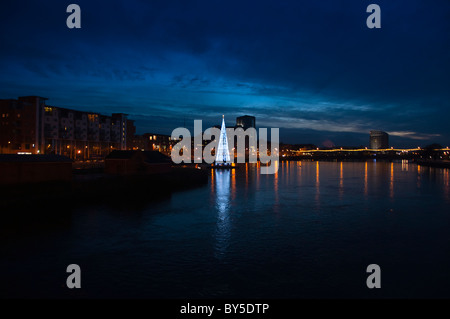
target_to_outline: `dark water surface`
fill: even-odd
[[[423,167],[407,163],[369,162],[304,162],[280,162],[277,175],[260,175],[258,166],[247,164],[234,171],[220,170],[211,171],[210,181],[207,186],[177,193],[158,202],[115,207],[109,204],[71,209],[58,207],[61,216],[57,221],[36,220],[17,231],[12,228],[1,229],[0,289],[2,297],[177,298],[219,298],[223,297],[256,298],[450,298],[450,191],[449,170]],[[65,285],[67,276],[66,267],[72,263],[80,265],[82,289],[69,290]],[[366,266],[377,263],[381,268],[381,289],[368,289],[366,285]]]

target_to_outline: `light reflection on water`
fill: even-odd
[[[273,208],[274,206],[274,212],[278,214],[279,212],[279,174],[280,172],[279,161],[274,161],[273,165],[275,166],[275,174],[273,174],[274,192],[274,203]],[[287,180],[290,176],[284,172],[284,177],[285,175]],[[289,164],[288,163],[281,168],[282,170],[285,166],[287,168]]]
[[[394,196],[394,163],[392,162],[390,166],[390,197],[392,200]]]
[[[318,208],[320,208],[320,170],[319,163],[317,160],[316,165],[316,197],[315,197]]]
[[[339,185],[339,197],[341,200],[344,192],[344,179],[343,166],[343,162],[340,162],[340,168]]]
[[[448,169],[443,171],[444,177],[445,193],[445,197],[448,203],[450,200],[450,192],[449,177],[449,173],[450,169],[449,171]]]
[[[260,164],[244,164],[233,170],[210,170],[209,185],[173,194],[170,199],[149,204],[140,211],[119,210],[110,205],[92,206],[77,210],[62,225],[38,231],[42,226],[33,224],[34,233],[9,238],[1,243],[4,258],[0,260],[0,270],[3,293],[13,296],[73,296],[60,288],[65,282],[65,265],[78,262],[85,271],[83,296],[94,297],[180,298],[229,297],[271,298],[350,297],[450,297],[448,270],[450,266],[450,216],[448,208],[450,204],[449,170],[420,167],[407,162],[392,163],[376,161],[360,162],[280,162],[276,175],[260,175]],[[383,272],[383,287],[378,293],[365,289],[365,267],[371,263],[379,263]],[[38,278],[31,285],[27,278]]]
[[[216,251],[215,256],[220,259],[223,258],[226,253],[229,242],[231,228],[230,221],[230,208],[231,204],[230,183],[231,176],[234,173],[227,169],[223,169],[221,170],[214,170],[212,173],[212,179],[213,183],[211,183],[215,190],[216,205],[215,206],[217,213],[217,229],[215,237],[216,241]]]
[[[364,191],[365,199],[367,199],[368,191],[368,163],[367,160],[364,164]]]

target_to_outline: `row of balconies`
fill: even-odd
[[[78,115],[64,110],[58,110],[58,112],[45,113],[44,120],[44,134],[45,138],[57,139],[58,138],[73,140],[73,139],[86,141],[87,140],[120,143],[122,137],[121,122],[113,121],[108,118],[99,120],[98,116],[93,115],[88,118],[87,114]]]

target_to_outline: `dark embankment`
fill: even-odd
[[[418,159],[414,161],[417,164],[422,166],[426,166],[438,168],[450,168],[450,161],[440,160],[426,160]]]
[[[208,180],[208,173],[204,170],[174,167],[171,172],[159,174],[120,176],[112,176],[104,174],[91,174],[87,172],[80,175],[75,173],[72,182],[53,182],[34,184],[8,185],[0,186],[0,208],[4,218],[25,214],[36,214],[43,216],[48,213],[54,214],[55,210],[61,213],[86,204],[98,204],[119,205],[123,207],[137,203],[145,203],[170,197],[173,192],[193,188],[206,184]]]

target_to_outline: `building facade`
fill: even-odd
[[[248,128],[253,127],[251,128],[256,128],[255,123],[255,118],[254,116],[244,115],[246,116],[237,117],[236,120],[236,127],[241,127],[245,130]]]
[[[375,130],[371,131],[370,132],[370,149],[385,149],[389,148],[389,136],[386,132]]]
[[[134,135],[132,139],[132,144],[131,150],[154,151],[158,151],[166,155],[170,156],[172,148],[178,141],[172,140],[170,135],[159,134],[153,133],[146,133],[142,135]]]
[[[9,154],[26,153],[37,154],[43,151],[42,146],[44,142],[43,127],[41,124],[43,120],[43,109],[45,105],[46,98],[36,97],[21,97],[17,100],[12,99],[0,100],[0,154]]]
[[[109,116],[91,112],[86,112],[46,105],[47,98],[30,96],[26,97],[20,97],[16,100],[0,100],[0,154],[54,154],[63,155],[75,160],[101,159],[114,150],[127,150],[127,141],[133,138],[127,135],[135,130],[133,122],[127,119],[126,113],[115,113]]]

